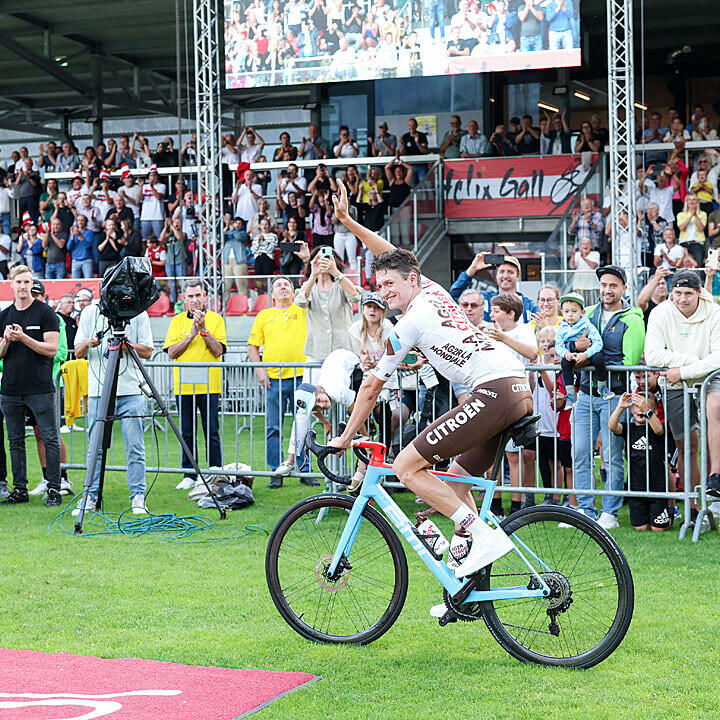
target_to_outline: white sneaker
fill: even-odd
[[[97,511],[97,501],[88,494],[84,507],[85,512]],[[73,517],[77,517],[80,513],[80,511],[83,507],[83,496],[81,496],[78,501],[76,508],[71,513]]]
[[[47,491],[47,479],[43,478],[37,485],[34,489],[29,491],[27,495],[33,496],[44,495]]]
[[[69,495],[73,494],[72,484],[69,479],[61,478],[61,485],[60,492],[62,496],[62,494]]]
[[[68,434],[72,432],[72,428],[70,426],[64,425],[60,427],[60,433],[64,434]]]
[[[188,490],[192,489],[195,485],[195,480],[189,476],[185,476],[180,483],[177,484],[176,487],[177,490]]]
[[[591,514],[581,509],[579,509],[575,506],[570,508],[577,512],[594,521],[597,522],[597,519]],[[576,526],[563,522],[559,522],[557,527],[563,529],[572,529]]]
[[[202,479],[198,478],[194,483],[193,487],[188,494],[188,499],[192,501],[196,501],[203,497],[209,496],[208,490],[205,484]]]
[[[455,571],[456,578],[462,578],[478,571],[487,565],[499,559],[514,549],[514,545],[511,539],[500,528],[492,529],[484,522],[481,534],[473,533],[471,547],[466,559]]]
[[[612,514],[606,512],[602,512],[597,522],[602,527],[607,530],[615,529],[620,527],[619,523],[616,516]]]
[[[284,477],[288,476],[295,468],[295,464],[285,460],[275,470],[274,474],[279,476]]]
[[[444,616],[447,611],[447,607],[444,602],[439,604],[431,607],[430,612],[430,616],[436,618],[440,618]]]
[[[145,501],[145,494],[139,493],[132,497],[132,502],[131,500],[133,514],[137,515],[141,515],[148,514],[148,512]]]

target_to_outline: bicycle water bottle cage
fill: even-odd
[[[509,433],[517,447],[527,447],[532,445],[540,433],[538,423],[541,415],[528,415],[509,426],[505,431]]]

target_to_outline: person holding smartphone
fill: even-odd
[[[320,246],[313,249],[305,269],[305,281],[295,294],[295,303],[306,310],[307,324],[307,336],[304,352],[308,362],[323,362],[331,352],[339,349],[352,350],[355,344],[349,332],[353,321],[352,304],[360,301],[363,292],[343,274],[344,264],[332,247]],[[296,449],[294,444],[288,448],[288,458],[276,468],[276,475],[282,477],[290,474],[295,467]],[[306,368],[302,382],[317,385],[320,368]],[[309,485],[318,485],[317,480],[305,477],[302,482]],[[301,467],[301,471],[309,470],[309,465]]]

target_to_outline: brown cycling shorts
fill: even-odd
[[[431,464],[455,457],[456,462],[470,475],[481,476],[492,464],[499,444],[502,431],[534,410],[528,379],[523,377],[512,377],[494,380],[475,387],[462,405],[456,406],[436,420],[418,435],[413,442],[415,449]]]

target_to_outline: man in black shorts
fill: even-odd
[[[360,387],[345,433],[329,442],[332,447],[349,448],[354,436],[370,414],[383,387],[410,350],[421,353],[438,374],[472,389],[465,403],[452,409],[432,423],[396,457],[393,468],[399,480],[471,536],[472,546],[466,558],[454,571],[459,579],[475,572],[513,550],[513,544],[500,529],[493,530],[479,518],[468,484],[443,482],[428,471],[433,464],[455,457],[449,472],[460,475],[482,475],[491,465],[504,429],[532,412],[532,397],[523,364],[501,344],[497,344],[472,325],[447,291],[421,275],[417,259],[410,251],[396,248],[352,219],[348,211],[347,192],[339,182],[340,197],[334,199],[336,217],[347,226],[376,257],[374,266],[381,295],[391,309],[401,310],[402,315],[387,343],[385,354]]]

